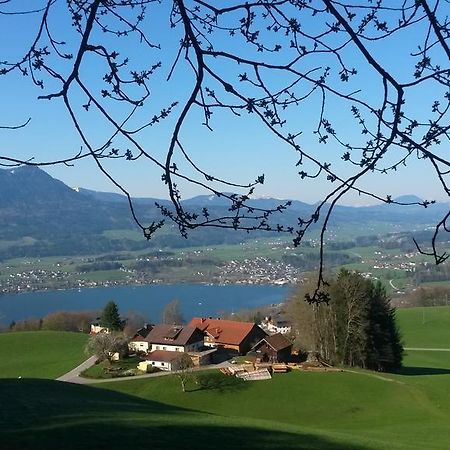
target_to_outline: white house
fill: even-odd
[[[149,342],[145,340],[153,327],[147,324],[145,326],[139,329],[136,333],[131,339],[128,345],[130,350],[130,351],[146,353],[149,349]]]
[[[183,359],[188,356],[180,352],[160,350],[155,350],[148,354],[145,362],[149,365],[151,365],[156,368],[166,371],[179,370],[183,362]]]
[[[291,332],[291,326],[290,322],[280,317],[278,318],[273,318],[269,316],[262,321],[260,325],[263,329],[270,333],[276,333],[287,334]]]
[[[195,352],[202,349],[204,346],[204,333],[196,327],[165,325],[155,325],[153,328],[144,340],[148,345],[148,351],[153,351],[186,352]]]

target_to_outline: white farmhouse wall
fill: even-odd
[[[163,350],[167,351],[184,352],[194,352],[202,348],[203,346],[203,341],[198,341],[200,342],[193,343],[184,347],[182,346],[176,346],[164,343],[156,344],[151,344],[150,348],[148,348],[148,351]]]
[[[142,352],[147,352],[149,349],[149,343],[145,341],[133,341],[129,343],[129,347],[131,351]]]
[[[173,351],[180,352],[184,352],[184,347],[182,346],[177,346],[166,344],[152,344],[150,349],[149,350],[153,351],[158,350]]]
[[[153,366],[162,370],[169,371],[173,370],[172,369],[172,363],[170,362],[165,362],[148,360],[149,363]]]

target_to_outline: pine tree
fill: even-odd
[[[109,301],[105,306],[103,310],[100,322],[102,326],[107,328],[111,331],[119,331],[123,329],[123,323],[120,317],[117,304],[113,301]]]
[[[366,353],[366,366],[372,370],[387,371],[397,370],[402,367],[403,348],[400,333],[396,324],[395,309],[391,306],[385,290],[379,281],[375,284],[372,284],[372,292],[369,311],[367,336],[368,334]]]

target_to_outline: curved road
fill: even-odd
[[[57,381],[69,382],[73,383],[82,384],[86,384],[90,382],[90,380],[85,378],[80,377],[80,373],[85,370],[94,365],[96,360],[96,356],[91,356],[91,357],[67,373],[57,378]]]
[[[399,291],[400,289],[395,286],[392,281],[394,280],[392,279],[388,281],[390,282],[389,283],[394,290]]]
[[[168,371],[164,371],[148,374],[113,378],[103,379],[93,379],[81,377],[79,373],[94,365],[97,358],[92,356],[71,371],[57,378],[57,381],[67,382],[75,384],[92,384],[113,382],[134,380],[135,379],[143,379],[164,376],[176,373],[175,371],[170,372]],[[213,369],[216,368],[224,367],[230,364],[228,361],[222,363],[203,366],[192,369],[194,372]]]

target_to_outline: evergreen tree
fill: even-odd
[[[385,290],[380,282],[375,283],[366,279],[359,273],[342,270],[328,289],[330,300],[328,305],[317,305],[313,307],[313,317],[315,333],[315,343],[316,349],[323,358],[334,364],[353,366],[358,366],[380,371],[398,370],[402,364],[403,349],[399,331],[396,324],[395,311],[391,306]]]
[[[366,366],[372,370],[387,371],[397,370],[402,367],[403,346],[402,348],[400,333],[396,324],[395,309],[391,306],[385,290],[379,281],[375,284],[372,283],[372,292],[369,310],[367,337],[366,360]]]
[[[119,331],[123,329],[123,323],[120,317],[117,304],[113,301],[109,301],[105,306],[102,313],[100,322],[101,326],[108,328],[111,331]]]

